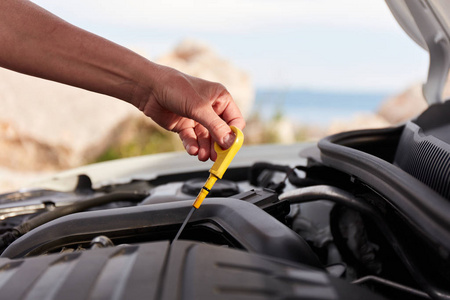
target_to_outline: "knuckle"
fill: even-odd
[[[212,121],[210,125],[210,129],[215,132],[221,132],[225,130],[229,131],[228,130],[227,125],[222,120],[218,119]]]
[[[209,137],[209,133],[207,129],[205,127],[201,126],[196,126],[195,131],[196,134],[199,139],[204,139]]]

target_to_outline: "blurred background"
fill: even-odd
[[[196,0],[125,0],[31,0],[39,5],[75,25],[123,45],[156,62],[174,67],[192,75],[223,83],[238,103],[248,123],[245,133],[247,144],[278,143],[292,143],[317,140],[326,135],[345,130],[392,126],[412,117],[427,107],[421,93],[421,85],[427,77],[428,53],[415,44],[397,24],[383,0],[277,0]],[[0,69],[0,144],[2,148],[0,156],[0,192],[12,190],[41,175],[99,161],[153,153],[184,150],[177,136],[160,129],[129,104],[96,94]]]

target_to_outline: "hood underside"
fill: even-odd
[[[399,0],[385,0],[400,25],[414,41],[429,52],[430,58],[429,68],[427,81],[423,88],[423,93],[429,105],[443,102],[442,93],[447,77],[450,64],[450,2],[446,0],[423,0],[419,1]]]

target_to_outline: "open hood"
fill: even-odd
[[[450,64],[450,46],[449,42],[450,32],[450,2],[446,0],[422,0],[418,1],[400,0],[386,0],[387,3],[394,16],[402,27],[414,41],[429,52],[430,56],[430,62],[427,82],[424,84],[423,91],[425,98],[430,105],[436,103],[443,102],[442,93],[447,77]]]

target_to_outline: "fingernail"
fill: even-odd
[[[235,137],[234,133],[230,133],[224,137],[223,142],[226,149],[227,149],[232,146],[235,139]]]

